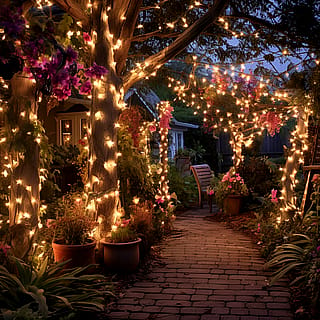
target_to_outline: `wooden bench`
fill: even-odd
[[[210,166],[207,164],[202,164],[200,165],[194,165],[190,166],[190,168],[195,178],[198,187],[199,197],[199,205],[202,209],[203,207],[203,199],[204,195],[207,195],[207,187],[210,186],[210,183],[213,176]],[[212,210],[212,196],[211,195],[209,199],[210,213]]]

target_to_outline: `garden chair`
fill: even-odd
[[[208,164],[202,164],[200,165],[194,165],[190,166],[190,168],[195,178],[197,184],[199,196],[199,205],[202,209],[203,207],[203,200],[207,195],[208,202],[210,209],[210,214],[212,211],[212,196],[208,196],[207,193],[207,189],[210,184],[211,180],[213,176],[213,172]]]

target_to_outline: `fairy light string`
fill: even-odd
[[[263,111],[256,112],[251,119],[247,120],[243,112],[239,114],[231,112],[231,116],[221,116],[219,108],[206,102],[203,97],[196,100],[197,95],[194,93],[194,97],[190,104],[195,109],[195,113],[202,113],[204,116],[204,122],[208,122],[207,114],[210,114],[210,109],[215,109],[215,118],[220,120],[214,124],[214,129],[221,129],[238,133],[233,138],[234,143],[233,146],[236,164],[241,158],[241,147],[243,143],[249,145],[256,134],[262,134],[263,128],[259,124],[259,119]],[[190,10],[200,10],[204,4],[199,1],[195,1],[188,8],[185,15],[177,20],[166,23],[168,29],[175,29],[178,25],[187,28],[189,24],[187,20],[187,15]],[[122,46],[122,39],[117,39],[111,34],[108,28],[105,35],[112,45],[110,59],[113,60],[109,64],[114,72],[116,67],[115,54]],[[95,201],[90,201],[88,205],[88,210],[95,211],[98,204],[111,197],[115,197],[118,204],[119,191],[119,188],[99,194]],[[99,101],[105,99],[105,88],[107,81],[104,77],[93,83],[94,91]],[[7,156],[5,167],[2,172],[2,176],[7,176],[16,168],[19,163],[19,157],[11,157]],[[114,98],[114,103],[120,111],[125,106],[123,99],[123,90],[112,87],[111,92]],[[170,83],[176,87],[174,91],[178,94],[178,98],[185,102],[187,101],[186,90],[186,85],[181,83],[177,85],[173,79]],[[91,193],[94,189],[94,185],[100,183],[100,177],[92,176],[86,185],[86,192],[88,200],[91,196]],[[117,157],[122,155],[116,154],[115,158],[104,162],[103,166],[106,171],[111,172],[116,169]],[[237,104],[242,112],[250,107],[250,99],[243,97],[237,97]],[[149,72],[147,71],[148,65],[144,63],[137,64],[133,72],[146,77]],[[107,115],[100,111],[95,112],[91,112],[88,116],[95,121],[102,121]],[[215,72],[227,72],[232,78],[236,73],[235,67],[231,66],[230,70],[223,70],[216,66],[208,66]],[[17,176],[16,184],[19,188],[23,188],[31,195],[30,186],[25,184],[22,178]],[[116,141],[107,134],[104,138],[106,148],[115,148]],[[195,70],[199,63],[195,57],[193,71],[189,79],[193,85],[197,85]],[[165,163],[167,160],[167,141],[161,140],[163,154],[162,157]],[[163,184],[159,187],[164,196],[168,195],[166,179],[164,175]],[[50,1],[44,0],[37,0],[36,2],[39,8],[52,5]],[[238,33],[231,31],[234,37],[254,36],[259,37],[258,33],[244,34]],[[88,44],[93,52],[95,48],[96,34],[92,33],[91,36],[92,40]],[[230,31],[229,22],[225,18],[221,18],[220,23],[226,30]],[[268,86],[268,79],[261,77],[259,84],[261,89]],[[225,95],[228,91],[217,83],[217,91],[219,95]],[[90,154],[88,162],[91,167],[97,160],[94,155]],[[245,80],[252,75],[245,75],[242,69],[237,73]],[[107,22],[108,20],[108,11],[112,10],[108,7],[102,18]],[[115,221],[121,212],[115,209],[113,216],[113,221]],[[91,139],[92,127],[92,122],[88,129],[88,142]],[[157,11],[166,1],[162,1],[153,7]],[[45,172],[40,170],[40,181],[44,182],[45,176]],[[37,136],[34,141],[39,144],[42,142],[42,136]],[[20,212],[19,217],[28,217],[29,212]],[[88,0],[87,5],[89,12],[92,12],[92,4]],[[302,129],[297,128],[293,135],[299,135]],[[160,67],[156,66],[154,71],[150,75],[155,76],[157,71]],[[236,89],[230,92],[231,96],[236,96]],[[163,165],[161,173],[165,174],[167,169]],[[205,77],[201,79],[204,84],[209,82]],[[20,199],[18,196],[14,203],[19,205]],[[238,117],[238,123],[231,120],[235,117]],[[137,29],[143,29],[143,25],[138,24]],[[0,143],[5,143],[5,138],[1,138]],[[127,18],[123,15],[120,19],[124,21]],[[255,129],[247,129],[251,124]],[[298,144],[294,139],[291,145]],[[35,125],[37,120],[35,117],[33,120]],[[72,36],[72,30],[68,36]],[[2,107],[1,113],[6,107]],[[167,133],[164,130],[163,137]],[[289,114],[283,117],[289,117]],[[21,114],[22,117],[27,115]],[[89,149],[89,145],[85,146]]]

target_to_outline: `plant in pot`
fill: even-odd
[[[213,188],[217,204],[227,213],[231,215],[235,215],[239,213],[241,206],[243,197],[248,195],[248,189],[242,177],[237,173],[233,173],[229,171],[222,177],[221,181],[216,182]]]
[[[136,270],[139,264],[140,254],[139,249],[139,245],[141,241],[137,234],[130,224],[130,219],[120,218],[115,224],[112,228],[110,236],[105,238],[100,241],[103,246],[104,256],[104,264],[107,269],[112,271],[123,272],[132,272]]]
[[[63,202],[63,215],[57,218],[53,226],[54,228],[54,235],[52,244],[55,262],[64,261],[71,259],[66,266],[71,268],[72,267],[86,266],[95,262],[95,253],[96,241],[91,237],[96,226],[96,222],[86,212],[85,202],[80,197],[76,198],[72,195],[65,198]]]

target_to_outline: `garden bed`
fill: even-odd
[[[229,228],[238,231],[242,232],[249,236],[252,240],[254,244],[258,246],[262,256],[265,251],[265,246],[261,240],[262,236],[258,222],[254,211],[247,211],[242,213],[237,216],[231,216],[220,211],[218,211],[209,216],[207,216],[203,219],[210,221],[213,221],[222,223]],[[305,291],[297,286],[290,286],[290,292],[291,294],[290,301],[294,315],[295,320],[308,320],[319,319],[319,310],[311,310],[309,304],[310,306],[310,300]],[[289,278],[289,283],[295,279],[295,275],[291,274]]]

